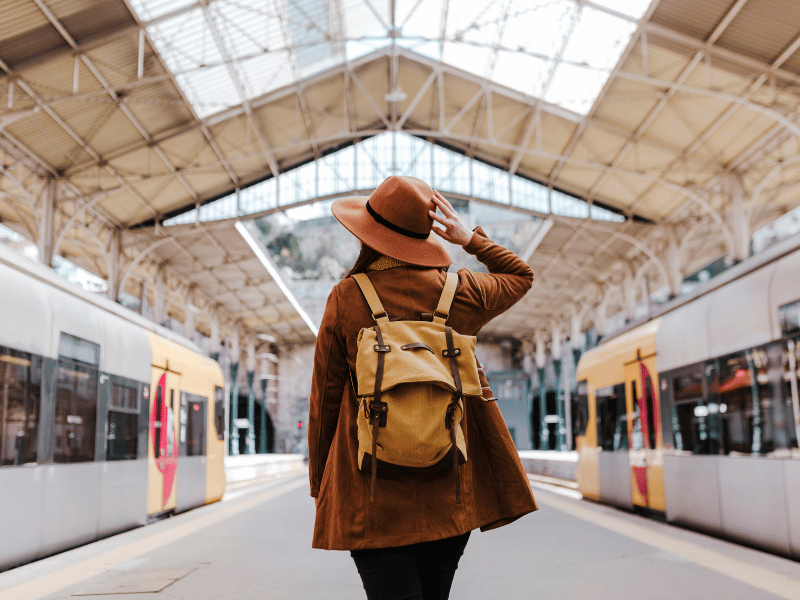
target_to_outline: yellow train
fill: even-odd
[[[577,482],[584,497],[632,510],[640,510],[673,522],[800,559],[800,399],[798,395],[800,364],[800,236],[796,236],[702,284],[693,293],[664,307],[654,318],[606,340],[582,356],[577,367],[578,455]]]
[[[222,499],[225,485],[224,458],[224,379],[218,363],[200,354],[198,349],[188,340],[112,302],[72,286],[44,266],[32,263],[0,246],[0,308],[6,317],[0,320],[0,529],[11,543],[0,544],[0,571],[143,524],[155,518]]]

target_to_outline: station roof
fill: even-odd
[[[663,253],[670,226],[682,237],[683,273],[689,273],[729,250],[737,231],[730,214],[730,174],[744,186],[749,229],[753,230],[800,204],[797,109],[800,102],[800,11],[793,0],[593,0],[509,0],[493,3],[446,0],[302,0],[249,4],[231,0],[0,0],[0,144],[4,153],[0,211],[2,222],[34,239],[40,236],[41,200],[48,185],[59,185],[56,250],[98,275],[108,276],[107,248],[112,230],[123,230],[123,269],[131,270],[130,285],[152,277],[154,265],[165,262],[176,287],[200,287],[202,306],[220,305],[230,320],[246,320],[235,294],[216,295],[214,273],[232,255],[239,256],[233,225],[184,224],[181,237],[161,222],[262,181],[285,178],[290,188],[309,184],[290,177],[298,167],[388,131],[402,132],[524,179],[580,199],[588,206],[583,217],[557,213],[549,196],[546,207],[507,200],[507,208],[551,223],[529,257],[539,282],[526,300],[486,332],[495,335],[532,330],[564,318],[565,306],[599,303],[607,290],[617,290],[627,267],[650,277],[652,288],[667,284]],[[268,212],[310,202],[303,194],[284,195]],[[497,202],[494,188],[455,196],[482,202]],[[594,219],[589,206],[610,210],[626,219]],[[254,283],[253,273],[243,273],[230,289]],[[195,247],[181,246],[190,228],[197,228]],[[269,302],[266,287],[244,303]],[[626,301],[618,291],[606,308],[611,312]],[[180,300],[170,309],[181,315]]]

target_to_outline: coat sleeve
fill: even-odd
[[[483,308],[482,314],[477,315],[474,324],[476,330],[496,316],[505,311],[522,298],[531,288],[534,276],[533,271],[519,256],[489,239],[482,229],[477,227],[469,243],[463,247],[465,251],[473,255],[490,270],[488,274],[462,270],[466,277],[471,280],[472,285],[468,286],[477,297],[473,300]]]
[[[316,342],[309,410],[308,437],[310,486],[311,496],[318,497],[321,480],[338,422],[344,387],[348,379],[348,367],[345,342],[342,334],[339,316],[338,287],[334,287],[328,299]]]

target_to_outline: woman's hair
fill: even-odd
[[[350,277],[355,274],[362,273],[366,273],[370,265],[381,258],[383,254],[369,247],[362,243],[360,253],[351,269],[346,273],[345,278]],[[440,267],[439,270],[443,272],[448,272],[449,266],[447,267]],[[418,268],[425,268],[412,265],[408,265],[409,267]]]
[[[352,268],[347,273],[346,277],[350,277],[355,274],[367,272],[369,266],[383,256],[381,253],[369,247],[362,243],[361,246],[361,250]]]

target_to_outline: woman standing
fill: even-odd
[[[390,176],[369,196],[337,199],[331,208],[335,217],[362,242],[362,251],[348,276],[336,285],[329,296],[316,343],[308,432],[311,494],[317,502],[313,548],[351,551],[369,600],[438,600],[448,598],[453,576],[472,529],[487,531],[507,524],[538,508],[508,430],[495,402],[466,397],[462,426],[470,459],[459,467],[463,499],[458,504],[451,472],[400,473],[379,471],[374,501],[370,501],[370,475],[359,471],[357,428],[358,404],[351,379],[355,370],[358,331],[375,325],[370,308],[352,275],[366,272],[389,318],[420,321],[436,309],[451,258],[432,232],[476,256],[489,269],[489,274],[459,270],[457,290],[447,322],[457,333],[475,336],[484,324],[516,303],[532,286],[533,274],[528,265],[512,252],[489,240],[480,227],[469,232],[448,201],[418,178]],[[479,374],[485,400],[495,399],[479,366]]]

